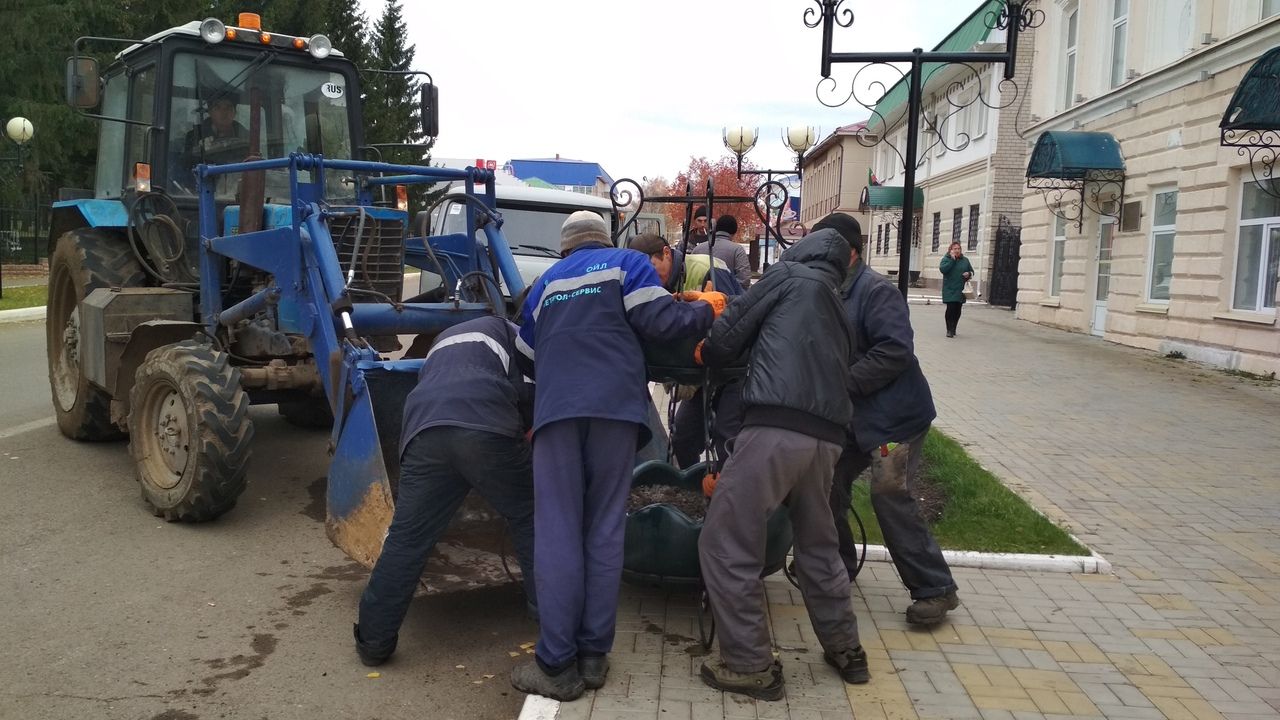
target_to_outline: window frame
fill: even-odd
[[[1152,223],[1148,236],[1148,243],[1147,254],[1148,265],[1145,275],[1145,302],[1152,304],[1169,304],[1171,298],[1173,247],[1176,242],[1177,203],[1179,191],[1175,185],[1151,189],[1152,207],[1151,215]],[[1155,298],[1152,293],[1155,286],[1154,277],[1156,266],[1156,243],[1157,235],[1169,235],[1170,253],[1169,288],[1167,292],[1170,297],[1162,298]],[[1173,224],[1157,225],[1156,220],[1158,216],[1159,197],[1169,194],[1174,194],[1174,215]]]
[[[953,208],[951,243],[959,242],[961,238],[963,215],[963,207]]]
[[[940,252],[940,236],[941,214],[940,212],[934,212],[932,219],[933,221],[931,243],[931,252],[936,253]]]
[[[1240,187],[1239,203],[1236,224],[1236,242],[1234,250],[1233,267],[1231,279],[1231,295],[1229,309],[1234,312],[1247,313],[1268,316],[1275,316],[1279,298],[1273,298],[1274,305],[1266,306],[1266,260],[1272,251],[1271,246],[1270,229],[1280,230],[1280,214],[1266,217],[1246,220],[1238,216],[1243,214],[1245,206],[1244,194],[1249,184],[1257,184],[1251,181],[1243,181]],[[1236,298],[1240,267],[1240,253],[1243,227],[1262,227],[1262,246],[1259,251],[1258,284],[1254,300],[1256,304],[1254,309],[1238,307]]]
[[[1054,224],[1050,250],[1049,282],[1048,297],[1053,298],[1060,298],[1061,293],[1067,236],[1067,220],[1054,215]]]
[[[979,241],[981,208],[980,204],[970,204],[969,209],[966,243],[966,252],[977,252]]]
[[[1062,87],[1064,91],[1059,99],[1061,103],[1061,110],[1069,109],[1074,106],[1079,76],[1078,56],[1080,27],[1080,9],[1078,5],[1073,5],[1067,10],[1064,24],[1062,78]]]
[[[1115,89],[1127,82],[1127,60],[1129,40],[1129,21],[1131,9],[1131,0],[1112,0],[1111,6],[1112,14],[1108,46],[1108,60],[1107,67],[1109,88]],[[1119,47],[1120,57],[1117,58],[1117,31],[1120,31],[1121,42]],[[1124,13],[1117,16],[1117,9],[1120,3],[1124,3]],[[1118,68],[1119,77],[1117,77],[1117,59],[1121,62]]]

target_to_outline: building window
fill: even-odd
[[[1061,99],[1061,108],[1069,108],[1074,104],[1076,93],[1077,48],[1079,9],[1072,9],[1067,16],[1064,67],[1063,92]]]
[[[1060,297],[1063,272],[1063,263],[1065,254],[1067,221],[1060,217],[1055,217],[1052,250],[1050,278],[1050,297]]]
[[[1280,0],[1262,0],[1261,7],[1261,19],[1265,19],[1280,14]]]
[[[1244,184],[1237,248],[1233,300],[1233,309],[1259,312],[1275,309],[1277,275],[1280,268],[1280,201],[1264,193],[1255,182]]]
[[[961,208],[955,208],[953,212],[952,231],[951,242],[959,242],[961,238],[962,227],[963,209]]]
[[[902,252],[902,220],[900,219],[896,224],[897,230],[896,247],[895,254],[900,256]]]
[[[877,224],[876,241],[874,254],[881,254],[883,234],[883,224]]]
[[[940,249],[940,212],[935,212],[932,217],[932,226],[931,249],[932,253],[938,253]]]
[[[978,244],[979,212],[979,205],[974,204],[969,207],[967,250],[971,252],[977,250]]]
[[[1148,275],[1148,289],[1147,300],[1154,302],[1168,302],[1170,298],[1170,284],[1172,273],[1177,204],[1178,194],[1176,190],[1154,193],[1153,221],[1150,250],[1150,267]]]
[[[978,83],[975,88],[974,93],[974,104],[972,105],[973,119],[973,139],[983,138],[986,135],[988,123],[988,114],[990,110],[986,104],[985,99],[982,94],[982,84]]]
[[[1149,67],[1153,68],[1162,66],[1174,61],[1191,51],[1191,39],[1195,21],[1195,10],[1196,0],[1167,0],[1155,6],[1156,20],[1152,24],[1152,33],[1148,43],[1150,59]]]
[[[1113,89],[1124,83],[1126,79],[1126,61],[1129,0],[1112,0],[1112,14],[1110,68],[1110,85]]]

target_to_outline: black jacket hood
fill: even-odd
[[[836,229],[824,229],[809,234],[784,252],[780,257],[781,261],[795,262],[819,269],[836,271],[837,283],[843,281],[848,269],[851,253],[850,245]]]

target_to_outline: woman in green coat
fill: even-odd
[[[965,300],[964,285],[972,278],[973,270],[968,258],[964,256],[960,242],[952,242],[946,256],[941,260],[940,269],[943,278],[942,289],[942,299],[946,306],[946,329],[948,338],[954,338]]]

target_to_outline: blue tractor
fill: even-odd
[[[250,405],[273,404],[293,423],[330,427],[327,534],[352,558],[369,566],[378,555],[396,495],[401,412],[431,337],[454,323],[506,310],[503,299],[524,289],[496,211],[493,173],[482,169],[453,170],[361,160],[379,151],[362,146],[360,73],[324,36],[292,37],[267,31],[256,16],[245,14],[232,26],[212,18],[130,42],[105,70],[82,47],[114,38],[81,38],[67,67],[68,103],[101,122],[95,189],[56,203],[50,238],[50,292],[47,341],[50,382],[59,429],[70,439],[93,441],[127,437],[143,498],[156,515],[170,521],[207,522],[232,509],[249,480],[253,424]],[[465,232],[433,237],[409,223],[408,186],[460,181],[465,189]],[[458,544],[446,576],[468,587],[506,579],[493,561],[502,542],[472,526],[457,534],[474,540]],[[437,135],[437,90],[428,76],[421,100],[426,136]],[[403,297],[406,264],[440,280],[416,298]],[[483,507],[461,514],[467,522],[501,532]]]

